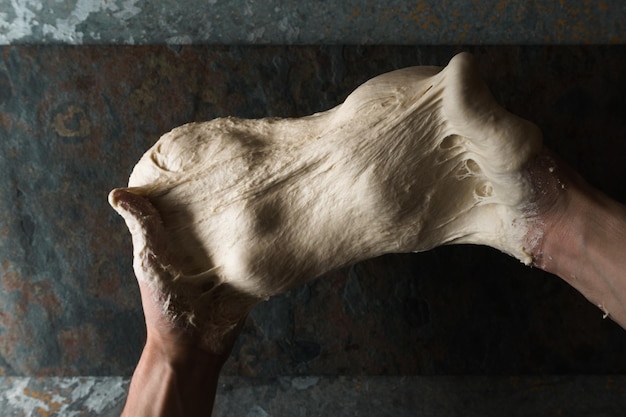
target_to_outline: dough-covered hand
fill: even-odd
[[[133,249],[133,266],[140,290],[148,334],[148,337],[158,341],[165,348],[196,347],[217,354],[228,356],[247,311],[240,311],[237,315],[229,317],[232,323],[224,326],[222,315],[213,320],[209,315],[211,308],[210,302],[219,292],[219,286],[211,273],[202,276],[188,277],[181,273],[181,263],[170,246],[160,215],[148,199],[128,189],[117,189],[110,192],[109,202],[124,219],[132,237]],[[192,311],[205,311],[204,321],[198,322]]]

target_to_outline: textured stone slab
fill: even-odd
[[[308,376],[265,379],[234,377],[222,377],[218,391],[214,417],[326,417],[383,416],[406,417],[457,417],[463,415],[489,417],[583,416],[596,417],[622,417],[626,406],[626,377],[619,376],[467,377],[383,377],[331,377]],[[118,417],[124,402],[129,380],[116,377],[81,377],[77,378],[0,378],[0,408],[3,417]]]
[[[508,109],[540,124],[548,145],[561,154],[595,184],[621,201],[626,201],[624,116],[626,109],[626,47],[618,47],[230,47],[13,47],[0,48],[0,374],[24,376],[130,375],[139,356],[144,334],[139,298],[132,275],[130,238],[123,222],[106,203],[108,190],[124,184],[136,160],[161,134],[182,123],[228,115],[247,117],[307,115],[339,104],[355,86],[380,73],[409,65],[444,64],[461,48],[474,52],[491,89]],[[331,273],[318,281],[266,302],[253,311],[224,373],[264,377],[315,374],[477,374],[626,373],[626,333],[608,320],[602,320],[600,311],[554,277],[529,268],[493,250],[477,247],[449,247],[422,254],[390,255]]]
[[[119,416],[125,400],[128,387],[128,380],[120,377],[97,378],[89,377],[65,378],[6,378],[0,378],[0,412],[3,417],[49,417],[56,416],[63,417],[94,416],[107,417]]]
[[[190,0],[183,2],[172,0],[119,0],[55,1],[23,0],[0,2],[0,43],[133,44],[167,43],[172,44],[401,44],[407,45],[420,44],[440,45],[445,44],[593,44],[622,43],[626,40],[625,3],[621,0],[605,0],[593,2],[586,0],[554,1],[450,0],[390,0],[385,2],[353,0],[334,2],[329,1],[275,0],[260,1],[250,0]]]
[[[626,408],[626,378],[598,376],[588,377],[432,377],[369,377],[335,378],[308,376],[299,378],[288,377],[270,381],[246,380],[242,385],[239,379],[225,379],[218,397],[215,414],[219,416],[266,417],[293,416],[304,417],[347,416],[441,417],[478,416],[487,417],[586,416],[618,417],[623,415]]]

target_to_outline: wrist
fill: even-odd
[[[171,340],[153,335],[149,332],[144,349],[144,352],[155,359],[167,364],[175,370],[181,372],[189,370],[213,372],[219,372],[229,356],[230,352],[220,353],[214,353],[202,347],[200,343],[193,340],[182,342],[180,339],[176,340]]]
[[[149,336],[141,357],[132,379],[126,404],[122,416],[136,417],[145,416],[169,416],[174,415],[186,417],[203,417],[210,416],[217,386],[220,371],[227,357],[223,354],[214,354],[192,345],[186,344],[174,347],[164,344],[162,340]]]
[[[575,269],[581,254],[581,246],[585,239],[587,227],[586,223],[587,213],[595,203],[592,197],[593,190],[585,182],[582,178],[557,157],[546,150],[532,161],[528,169],[535,195],[534,208],[530,217],[531,229],[527,237],[534,265],[546,271],[566,278],[565,268]]]
[[[613,200],[590,186],[581,177],[559,177],[562,185],[556,202],[549,213],[544,214],[542,221],[544,227],[541,252],[537,258],[536,265],[569,281],[576,280],[580,277],[592,275],[588,269],[609,268],[619,262],[620,255],[614,252],[626,238],[626,210],[623,205]]]
[[[626,291],[626,281],[623,277],[626,269],[626,258],[623,253],[623,244],[626,240],[626,206],[613,200],[588,184],[572,170],[560,161],[548,157],[552,164],[544,164],[544,168],[531,173],[538,194],[537,215],[534,224],[536,229],[534,233],[541,238],[532,253],[535,266],[560,277],[579,291],[591,302],[602,310],[604,317],[610,317],[622,326],[626,328],[626,299],[622,299]],[[542,187],[536,186],[537,181]]]

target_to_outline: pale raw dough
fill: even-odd
[[[213,320],[225,310],[233,310],[232,317],[244,314],[257,302],[308,281],[338,267],[387,253],[424,251],[443,244],[470,243],[493,246],[529,264],[531,259],[524,245],[533,192],[523,167],[542,147],[541,133],[535,125],[508,112],[497,104],[480,77],[470,54],[459,54],[445,67],[411,67],[378,76],[356,89],[344,103],[328,111],[301,118],[248,120],[229,118],[184,125],[163,136],[140,160],[128,181],[132,191],[147,197],[161,214],[171,246],[186,261],[177,279],[167,282],[152,282],[164,291],[177,294],[186,313],[196,323]],[[211,282],[203,290],[191,284],[194,276]],[[230,317],[221,317],[223,326],[232,325]]]

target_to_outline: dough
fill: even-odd
[[[255,120],[224,118],[181,126],[164,135],[139,161],[128,180],[131,192],[147,197],[161,214],[169,245],[182,262],[174,278],[144,277],[164,293],[173,295],[169,314],[184,316],[197,325],[233,327],[235,318],[246,314],[255,303],[319,276],[327,271],[386,253],[424,251],[443,244],[468,243],[493,246],[528,264],[532,261],[524,242],[532,216],[532,187],[523,167],[542,149],[541,131],[533,124],[514,115],[499,106],[480,77],[472,57],[464,53],[453,58],[447,67],[412,67],[380,75],[357,88],[344,103],[328,111],[297,119],[270,118]]]

